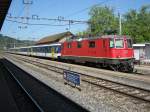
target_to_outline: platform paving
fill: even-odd
[[[2,70],[4,68],[0,67],[0,112],[19,112],[18,108],[17,107],[12,95],[7,85],[7,83],[4,77],[4,74]]]

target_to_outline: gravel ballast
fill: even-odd
[[[46,84],[60,93],[66,96],[70,99],[79,104],[90,111],[95,112],[134,112],[132,111],[141,112],[149,112],[150,110],[150,104],[127,96],[122,95],[118,93],[110,91],[106,89],[95,86],[87,83],[82,83],[81,81],[81,87],[82,91],[76,90],[78,89],[73,88],[68,85],[64,85],[64,81],[62,75],[61,75],[58,73],[41,68],[38,67],[24,62],[22,62],[13,58],[9,59],[9,60],[24,70],[31,74],[38,79],[42,81]]]

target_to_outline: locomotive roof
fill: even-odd
[[[93,40],[95,39],[106,38],[104,39],[109,38],[125,38],[130,39],[130,37],[125,35],[104,35],[100,36],[94,36],[96,37],[91,36],[84,38],[86,37],[79,37],[81,38],[75,37],[71,37],[73,38],[66,40],[69,41],[75,41],[88,40]]]

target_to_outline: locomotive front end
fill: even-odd
[[[115,65],[114,67],[113,65],[113,69],[115,69],[121,71],[132,72],[134,68],[134,63],[133,65],[134,59],[134,52],[132,46],[132,39],[125,36],[124,37],[120,36],[112,38],[110,40],[110,54],[112,58]]]

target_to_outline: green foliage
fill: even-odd
[[[112,8],[107,7],[93,6],[90,11],[89,13],[90,17],[89,22],[90,22],[89,26],[88,31],[92,31],[90,32],[95,35],[104,34],[106,30],[110,32],[112,29],[113,31],[118,29],[118,19],[114,14],[114,9]]]
[[[124,15],[123,14],[122,23],[122,34],[124,35],[128,35],[133,38],[134,43],[150,42],[150,5],[145,5],[140,8],[140,10],[133,10],[133,9],[128,12]],[[93,6],[90,11],[89,14],[90,16],[88,29],[86,31],[80,32],[79,31],[78,35],[85,35],[90,34],[94,35],[113,34],[117,34],[119,29],[119,16],[114,14],[114,9],[106,6],[105,7],[97,6]]]
[[[4,50],[10,48],[22,46],[24,46],[32,45],[36,42],[25,40],[17,40],[13,38],[6,36],[4,36],[0,34],[0,50]]]
[[[150,42],[150,4],[148,7],[148,5],[146,6],[142,6],[140,10],[138,11],[134,10],[130,10],[129,12],[124,15],[123,30],[123,34],[127,34],[131,36],[133,38],[134,42],[135,43],[146,42]]]

